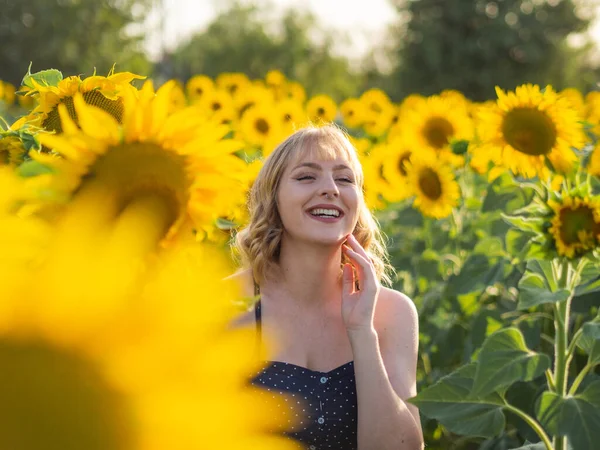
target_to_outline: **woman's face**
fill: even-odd
[[[347,234],[353,232],[358,219],[358,209],[360,198],[360,192],[356,182],[356,175],[348,161],[339,157],[333,160],[323,160],[311,154],[317,152],[308,152],[298,160],[293,162],[285,169],[280,183],[277,200],[278,208],[284,229],[284,237],[320,244],[339,244]]]

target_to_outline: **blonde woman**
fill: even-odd
[[[269,335],[277,344],[277,351],[252,381],[269,395],[273,393],[285,394],[279,405],[282,413],[291,413],[290,428],[284,433],[309,449],[412,450],[423,448],[423,443],[418,410],[404,400],[416,394],[416,367],[418,344],[417,312],[411,300],[400,292],[381,286],[382,281],[389,284],[385,252],[378,227],[363,199],[363,175],[356,151],[344,133],[333,125],[302,128],[281,143],[267,158],[253,186],[249,201],[250,222],[236,237],[235,247],[246,268],[235,276],[242,278],[250,295],[255,292],[261,295],[253,310],[239,319],[239,324],[256,323],[259,357],[263,358],[261,334]]]

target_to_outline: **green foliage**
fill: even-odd
[[[335,56],[333,52],[333,45],[337,36],[319,27],[314,16],[307,12],[289,10],[276,22],[267,20],[264,7],[254,6],[243,6],[235,2],[230,8],[219,15],[209,24],[206,30],[190,38],[159,63],[167,78],[175,77],[184,81],[197,74],[204,74],[214,78],[219,74],[225,72],[241,72],[253,79],[264,77],[269,70],[274,69],[280,70],[290,79],[300,82],[306,88],[309,95],[325,93],[339,100],[356,94],[359,83],[359,76],[353,73],[346,58]],[[320,36],[319,43],[312,37],[316,35]]]
[[[457,89],[473,100],[483,101],[494,97],[494,86],[501,86],[505,89],[512,89],[523,83],[530,82],[544,85],[549,83],[560,89],[571,85],[583,89],[592,87],[597,77],[593,68],[586,67],[585,54],[589,49],[575,50],[567,46],[566,39],[569,34],[585,31],[592,17],[579,17],[584,10],[591,12],[596,1],[589,2],[576,11],[574,0],[539,2],[528,0],[478,1],[448,0],[415,0],[411,1],[393,0],[401,18],[393,38],[397,44],[397,65],[386,85],[389,94],[396,98],[401,98],[411,93],[430,95],[446,89]],[[589,72],[584,86],[582,81],[584,68]]]
[[[34,0],[9,0],[3,2],[0,20],[0,72],[2,79],[18,87],[31,62],[34,71],[44,68],[55,68],[67,74],[82,74],[91,75],[96,67],[99,74],[107,74],[115,62],[119,71],[130,71],[148,74],[150,67],[141,49],[142,34],[133,35],[130,28],[132,24],[143,21],[153,0],[72,0],[60,1]]]

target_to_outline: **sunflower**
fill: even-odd
[[[331,97],[324,95],[318,95],[313,97],[307,102],[306,109],[310,121],[316,124],[332,122],[335,118],[337,113],[337,106]]]
[[[38,104],[28,116],[26,116],[25,121],[49,131],[58,132],[62,131],[60,118],[58,113],[59,105],[64,105],[73,120],[78,121],[73,104],[73,97],[79,93],[87,104],[97,107],[107,112],[118,121],[122,121],[123,115],[123,96],[132,94],[137,89],[130,84],[132,80],[146,78],[127,72],[115,73],[111,71],[107,77],[94,75],[81,80],[80,76],[72,76],[62,80],[62,74],[56,79],[59,80],[56,85],[38,82],[35,74],[28,77],[24,82],[28,80],[32,88],[26,95],[34,98]]]
[[[340,110],[344,124],[350,128],[356,128],[362,125],[365,118],[365,112],[362,103],[356,98],[349,98],[344,100],[340,106]]]
[[[199,101],[206,93],[211,91],[215,88],[213,80],[207,76],[203,75],[196,75],[188,80],[185,87],[188,99],[190,104],[193,104]]]
[[[392,192],[392,188],[388,180],[386,180],[383,174],[383,167],[385,159],[387,155],[383,144],[378,144],[371,147],[368,155],[359,151],[359,157],[363,168],[364,178],[364,195],[366,203],[370,209],[385,209],[386,203],[384,199],[388,197],[390,192]]]
[[[15,167],[22,163],[27,152],[27,151],[21,139],[16,134],[6,134],[0,133],[0,165],[6,165]]]
[[[301,104],[291,99],[287,99],[276,103],[275,106],[276,113],[281,119],[282,132],[286,134],[290,134],[308,122],[308,118],[304,109]]]
[[[261,85],[252,84],[246,89],[240,92],[234,99],[234,105],[238,114],[238,118],[242,118],[247,110],[254,106],[259,106],[265,104],[273,105],[274,101],[273,92]]]
[[[15,94],[16,90],[14,86],[10,83],[0,81],[0,84],[2,84],[1,94],[0,95],[0,99],[2,100],[9,106],[13,105],[15,101]]]
[[[281,89],[286,82],[286,77],[281,71],[277,70],[271,70],[266,73],[265,79],[266,85],[274,89]]]
[[[410,160],[405,162],[405,169],[407,173],[407,181],[415,196],[414,205],[421,211],[423,215],[439,219],[446,217],[450,214],[453,208],[457,205],[460,198],[460,190],[450,166],[446,165],[439,160],[431,157],[423,157],[414,155]]]
[[[81,95],[74,97],[74,108],[79,118],[79,127],[72,121],[65,105],[58,106],[64,132],[60,134],[40,136],[40,142],[61,157],[32,152],[30,157],[52,168],[55,174],[50,180],[50,189],[67,197],[74,193],[85,198],[86,191],[98,188],[111,197],[115,212],[140,203],[155,202],[153,207],[164,227],[161,237],[169,240],[191,223],[199,232],[211,227],[214,220],[229,209],[242,187],[239,180],[246,164],[231,153],[241,148],[243,143],[223,138],[229,132],[229,128],[204,119],[193,106],[169,114],[171,94],[175,82],[167,82],[155,94],[150,84],[146,84],[139,95],[126,97],[122,126],[106,112],[86,104]]]
[[[209,115],[222,114],[228,117],[234,116],[234,103],[232,98],[228,91],[219,89],[214,89],[214,90],[206,92],[203,96],[197,103],[198,106],[206,111]]]
[[[228,92],[233,97],[237,96],[241,92],[248,88],[252,84],[248,78],[245,74],[241,73],[222,73],[217,76],[216,80],[216,84],[217,88],[222,89]]]
[[[498,98],[497,105],[492,109],[481,110],[480,118],[479,135],[480,143],[476,151],[488,153],[491,160],[508,168],[514,173],[530,178],[536,176],[545,177],[549,166],[555,171],[561,173],[569,172],[578,159],[571,147],[580,148],[585,141],[581,123],[577,114],[565,97],[559,97],[549,85],[543,91],[536,85],[529,84],[517,87],[516,91],[507,93],[496,87]]]
[[[283,97],[289,99],[294,100],[299,103],[303,105],[306,100],[306,93],[304,87],[300,83],[293,81],[287,81],[283,87]]]
[[[37,283],[31,283],[31,264],[14,264],[21,256],[18,247],[9,252],[3,247],[0,272],[19,275],[20,283],[0,286],[0,367],[4,382],[0,387],[4,407],[0,413],[3,443],[14,449],[44,448],[70,450],[84,448],[126,450],[140,450],[204,448],[285,450],[297,448],[292,442],[271,434],[270,430],[282,430],[285,418],[269,413],[279,400],[248,385],[248,380],[260,367],[260,363],[247,357],[254,349],[252,329],[227,329],[235,313],[233,302],[239,295],[237,287],[220,281],[231,271],[230,264],[220,252],[208,246],[183,246],[170,249],[149,263],[131,282],[118,286],[117,293],[121,302],[104,315],[93,314],[102,301],[113,302],[98,295],[106,292],[105,284],[115,284],[136,260],[123,260],[121,253],[129,250],[115,245],[106,256],[104,240],[92,235],[82,244],[95,252],[82,256],[77,246],[61,239],[94,225],[96,205],[83,203],[78,214],[82,221],[69,224],[63,222],[35,247],[41,257],[34,264]],[[23,236],[6,227],[6,220],[0,220],[0,236],[11,241]],[[104,222],[98,228],[102,237],[121,231]],[[73,304],[65,304],[63,294],[77,289]],[[98,255],[104,255],[111,264],[97,265]],[[144,227],[137,227],[126,234],[144,233]],[[88,285],[78,282],[83,274]],[[6,185],[0,173],[0,186]]]
[[[396,138],[385,145],[385,155],[383,158],[382,172],[383,176],[389,183],[390,189],[383,193],[384,197],[393,202],[400,201],[411,196],[412,191],[409,187],[407,175],[406,164],[410,159],[413,153],[413,147],[407,142],[400,138]]]
[[[587,168],[588,173],[597,177],[600,177],[600,141],[595,147],[591,155],[589,160],[589,164]]]
[[[239,128],[242,135],[249,144],[254,146],[261,147],[266,155],[274,148],[275,144],[281,140],[283,129],[281,120],[277,117],[275,107],[264,103],[264,105],[251,107],[245,113],[241,119]]]
[[[559,201],[549,200],[548,203],[554,213],[549,231],[553,238],[558,254],[572,259],[600,246],[600,199],[581,198],[576,196],[564,195]]]
[[[403,137],[412,142],[415,148],[429,149],[435,151],[439,158],[455,166],[461,165],[464,160],[461,156],[453,154],[450,147],[450,143],[455,140],[465,140],[470,141],[473,137],[474,128],[465,106],[451,97],[431,96],[423,99],[414,99],[410,109],[402,109],[401,121]]]
[[[557,94],[561,97],[566,98],[572,109],[576,111],[579,117],[583,118],[585,115],[585,102],[584,98],[582,94],[578,89],[574,88],[565,88]]]

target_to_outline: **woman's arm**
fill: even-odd
[[[415,406],[407,404],[404,400],[416,395],[416,368],[418,345],[418,319],[416,309],[410,299],[396,291],[381,288],[378,301],[377,330],[349,330],[349,336],[353,351],[358,403],[358,450],[415,450],[423,448],[423,440],[418,410]]]

